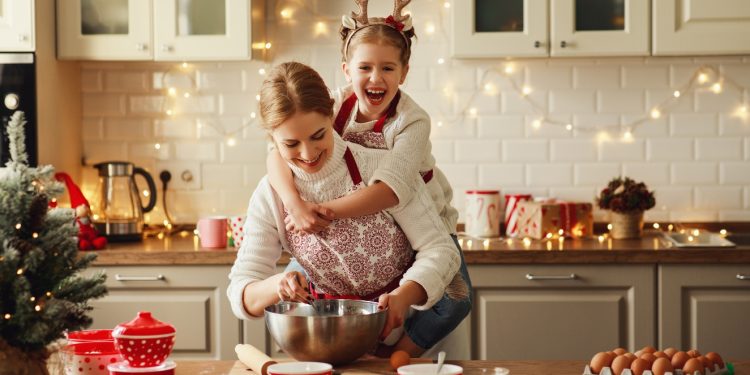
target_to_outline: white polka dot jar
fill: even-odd
[[[151,312],[139,312],[137,317],[131,321],[117,325],[112,334],[114,338],[116,348],[120,353],[129,366],[138,368],[159,366],[167,359],[171,352],[175,341],[175,329],[172,325],[164,323],[152,317]]]

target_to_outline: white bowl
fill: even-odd
[[[401,366],[397,370],[398,375],[435,375],[437,370],[438,364],[416,364],[412,365]],[[459,366],[450,364],[444,364],[440,371],[440,375],[459,375],[463,374],[463,368]]]
[[[267,369],[267,373],[270,375],[332,375],[332,365],[320,362],[288,362],[286,363],[280,363],[271,365]]]

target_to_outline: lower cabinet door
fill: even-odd
[[[241,326],[239,320],[232,314],[226,294],[228,279],[229,267],[212,266],[208,267],[190,266],[151,267],[141,266],[135,267],[120,266],[116,267],[92,267],[87,273],[102,271],[107,273],[107,285],[109,292],[105,297],[91,302],[93,323],[91,329],[100,329],[113,328],[118,324],[134,319],[139,311],[150,311],[156,319],[172,325],[176,328],[176,342],[171,357],[175,359],[235,359],[234,346],[239,343]]]
[[[589,360],[595,353],[620,347],[634,351],[646,345],[655,345],[655,308],[654,281],[655,267],[650,265],[624,266],[597,265],[585,266],[562,266],[475,266],[470,268],[475,294],[473,317],[474,357],[483,360],[532,360],[565,359]]]

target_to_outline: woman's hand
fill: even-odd
[[[310,302],[312,299],[309,292],[308,282],[302,273],[296,271],[292,271],[285,274],[283,278],[279,282],[277,286],[277,294],[282,301],[301,302]]]
[[[391,293],[381,295],[378,301],[378,309],[381,310],[388,308],[386,322],[380,336],[381,341],[386,339],[390,334],[392,330],[401,327],[404,323],[411,304],[403,295]]]
[[[334,218],[334,213],[333,211],[318,204],[309,202],[300,199],[295,202],[287,206],[289,213],[285,219],[286,231],[297,231],[306,234],[313,234],[323,231],[330,223]]]

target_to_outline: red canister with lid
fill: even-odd
[[[171,353],[175,340],[176,329],[171,325],[164,323],[152,317],[150,312],[143,311],[138,313],[137,317],[129,322],[117,325],[111,334],[114,338],[116,347],[129,366],[137,368],[152,367],[161,365]]]

